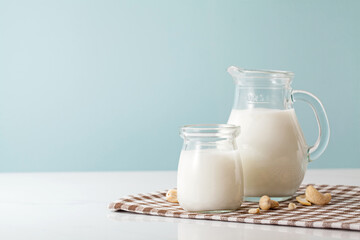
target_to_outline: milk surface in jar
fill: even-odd
[[[234,125],[224,124],[209,124],[205,125],[189,125],[181,128],[181,135],[184,139],[184,144],[181,152],[178,166],[177,185],[177,195],[180,206],[186,211],[207,212],[227,212],[237,210],[241,206],[243,199],[243,185],[242,166],[239,152],[237,149],[236,138],[239,134],[240,128]]]
[[[244,195],[247,197],[258,197],[264,195],[268,195],[274,197],[290,196],[295,193],[302,181],[307,167],[307,152],[308,148],[296,117],[294,109],[281,110],[256,108],[243,110],[233,109],[229,118],[228,123],[240,125],[242,131],[237,140],[243,168],[244,180]]]
[[[208,150],[198,150],[182,151],[179,162],[178,171],[178,199],[181,207],[188,211],[226,210],[237,209],[241,206],[243,195],[243,184],[241,162],[238,151],[234,150],[230,151],[222,151],[210,149]]]

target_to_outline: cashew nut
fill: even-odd
[[[305,194],[306,200],[307,200],[312,203],[318,205],[324,205],[330,202],[331,198],[331,194],[329,193],[321,194],[323,193],[318,192],[318,190],[311,185],[309,185],[306,189]]]
[[[300,195],[296,197],[296,200],[303,205],[308,206],[309,206],[312,204],[306,200],[305,195]]]
[[[177,190],[175,189],[172,189],[168,190],[168,191],[166,195],[166,200],[173,203],[178,203],[177,196]]]
[[[277,201],[273,200],[271,200],[271,207],[269,208],[274,209],[278,207],[279,207],[279,203]]]
[[[265,195],[261,197],[259,201],[259,207],[263,210],[267,210],[271,208],[271,200],[269,196]]]
[[[248,213],[251,214],[259,214],[260,213],[260,209],[258,208],[252,208],[248,210]]]
[[[275,209],[275,208],[279,207],[279,203],[277,201],[271,200],[269,196],[265,195],[261,197],[259,201],[259,207],[263,210]]]
[[[297,208],[296,204],[294,203],[289,203],[288,208],[289,210],[293,210]]]

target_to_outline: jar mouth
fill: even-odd
[[[235,137],[239,135],[240,131],[240,126],[238,126],[231,124],[194,124],[190,125],[186,125],[180,128],[180,135],[183,137]]]
[[[256,85],[257,84],[272,84],[279,85],[290,84],[294,75],[294,73],[289,71],[269,70],[259,70],[243,69],[238,67],[232,66],[230,66],[227,70],[227,71],[233,78],[237,83],[248,83]]]

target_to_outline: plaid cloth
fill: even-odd
[[[177,203],[171,203],[166,201],[165,196],[167,191],[160,191],[152,193],[129,195],[109,204],[109,209],[116,211],[124,211],[152,215],[171,217],[195,219],[217,220],[222,221],[246,223],[267,224],[316,228],[322,228],[343,229],[360,231],[360,186],[330,185],[317,185],[311,184],[322,193],[331,193],[332,199],[329,204],[322,206],[317,205],[307,206],[303,206],[296,201],[295,197],[289,200],[280,203],[280,208],[273,210],[263,211],[259,214],[248,214],[249,208],[257,208],[259,203],[249,202],[244,202],[240,210],[234,212],[214,214],[193,213],[184,211]],[[304,193],[307,185],[301,185],[294,197]],[[293,210],[288,210],[287,206],[291,202],[297,203],[297,208]]]

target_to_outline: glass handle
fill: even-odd
[[[307,102],[312,108],[316,117],[317,122],[318,126],[318,137],[314,145],[309,148],[309,155],[310,153],[309,161],[315,160],[320,157],[320,156],[325,150],[328,144],[330,136],[330,131],[329,124],[326,112],[322,104],[318,98],[314,95],[308,92],[301,90],[292,90],[292,101],[294,102],[298,100],[301,101]]]

